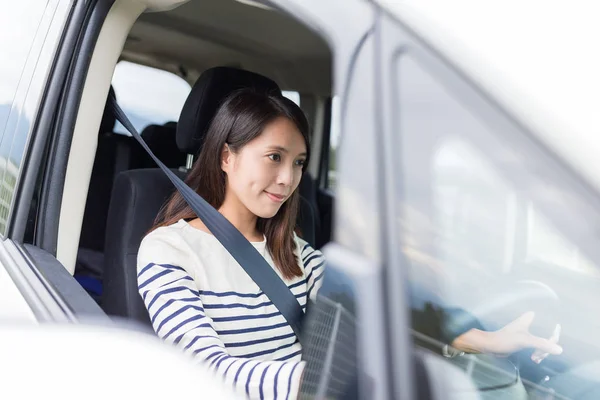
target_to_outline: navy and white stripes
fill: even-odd
[[[164,340],[177,345],[200,362],[208,366],[239,392],[256,399],[296,398],[304,365],[301,361],[301,346],[291,328],[273,304],[213,236],[193,228],[182,220],[174,225],[156,230],[145,238],[138,254],[138,285],[156,332]],[[315,296],[323,278],[324,260],[320,252],[314,250],[301,239],[296,238],[297,249],[304,275],[286,283],[301,306],[306,307],[308,297]],[[273,262],[266,249],[266,242],[253,243],[272,266]]]

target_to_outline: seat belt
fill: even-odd
[[[123,111],[117,103],[116,98],[113,94],[109,94],[109,102],[117,120],[127,129],[168,177],[192,209],[216,238],[239,264],[270,300],[284,317],[300,341],[300,336],[304,312],[294,295],[284,282],[252,244],[220,213],[177,176],[156,157],[133,126]]]

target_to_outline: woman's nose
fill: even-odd
[[[282,166],[279,171],[277,183],[281,185],[287,186],[291,186],[293,182],[294,174],[293,166]]]

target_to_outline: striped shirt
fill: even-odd
[[[145,237],[138,253],[138,288],[149,313],[154,329],[163,340],[176,345],[214,371],[239,393],[253,399],[293,399],[297,396],[304,364],[301,360],[301,346],[292,329],[274,305],[213,235],[199,230],[181,220],[171,226],[159,228]],[[274,265],[266,246],[266,241],[252,243],[285,282],[305,310],[308,298],[313,298],[320,286],[324,268],[324,256],[295,235],[296,253],[304,275],[286,281]]]

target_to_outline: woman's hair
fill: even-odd
[[[221,168],[221,156],[226,143],[235,155],[248,143],[259,136],[269,123],[280,117],[285,117],[294,123],[304,138],[307,151],[306,167],[310,150],[309,141],[309,125],[304,113],[294,102],[278,94],[273,95],[247,89],[243,89],[233,93],[226,98],[215,115],[208,129],[199,156],[184,182],[194,190],[216,209],[220,208],[224,201],[226,190],[226,174]],[[273,218],[268,219],[258,218],[257,229],[265,235],[268,248],[276,266],[287,279],[303,275],[294,252],[296,246],[293,238],[299,206],[299,193],[296,189]],[[163,226],[168,226],[182,219],[189,220],[198,217],[177,190],[163,206],[158,214],[151,231]]]

